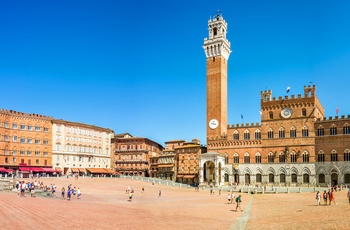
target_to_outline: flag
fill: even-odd
[[[338,111],[338,107],[336,107],[336,115],[338,115],[339,109]]]
[[[287,88],[287,92],[288,94],[290,90],[290,86],[288,86]]]
[[[241,113],[241,119],[243,119],[243,115]]]

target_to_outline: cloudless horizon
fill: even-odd
[[[207,22],[220,10],[229,27],[227,37],[231,44],[232,51],[228,63],[228,124],[235,124],[260,122],[260,91],[270,89],[273,97],[303,94],[303,86],[316,85],[316,94],[324,108],[326,117],[335,116],[338,106],[339,116],[350,114],[349,96],[350,68],[350,1],[280,1],[276,0],[218,1],[203,0],[183,1],[138,0],[122,1],[103,0],[99,1],[26,1],[20,0],[0,2],[0,73],[1,87],[0,108],[29,113],[35,113],[69,121],[89,124],[112,129],[116,133],[129,133],[134,136],[149,138],[164,146],[164,142],[178,139],[190,141],[195,138],[200,139],[202,144],[206,144],[206,59],[202,46],[208,35]],[[287,86],[292,89],[286,94]]]

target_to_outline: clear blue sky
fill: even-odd
[[[244,0],[192,0],[162,1],[158,0],[98,1],[26,1],[14,0],[0,2],[0,75],[1,85],[0,108],[52,116],[59,119],[90,124],[112,129],[117,133],[127,132],[136,136],[146,137],[163,145],[166,140],[199,138],[205,145],[206,127],[206,82],[205,55],[202,47],[204,38],[208,37],[207,22],[219,9],[228,24],[228,36],[232,51],[229,61],[228,124],[260,122],[260,90],[271,89],[275,97],[286,95],[286,87],[291,86],[291,94],[302,94],[304,85],[317,84],[317,95],[324,107],[326,116],[335,116],[335,109],[339,106],[339,115],[350,115],[349,94],[350,72],[350,1],[318,1]]]

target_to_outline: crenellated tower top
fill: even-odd
[[[203,48],[205,52],[207,58],[218,56],[223,56],[227,61],[231,52],[230,47],[230,43],[226,38],[227,28],[227,24],[225,20],[223,18],[220,12],[218,12],[214,18],[209,20],[208,23],[209,39],[205,38],[204,40],[204,44]]]

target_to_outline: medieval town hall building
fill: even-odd
[[[199,173],[199,182],[203,184],[212,183],[219,185],[226,185],[234,182],[238,184],[265,185],[299,186],[337,184],[350,184],[350,116],[324,118],[324,109],[316,95],[316,86],[305,86],[303,95],[294,95],[274,98],[271,90],[261,91],[261,121],[257,123],[229,125],[227,119],[227,86],[228,78],[227,69],[230,52],[230,43],[226,38],[227,24],[220,13],[208,22],[209,37],[204,40],[204,50],[206,55],[207,99],[207,116],[206,120],[207,140],[207,153],[201,155]]]

